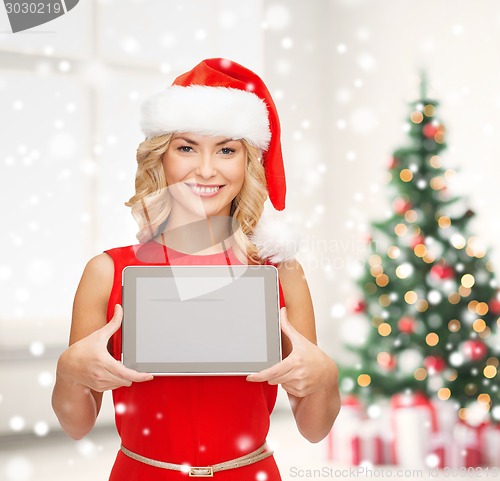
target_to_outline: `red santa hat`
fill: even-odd
[[[269,198],[275,209],[282,211],[285,206],[286,185],[280,137],[281,132],[279,119],[276,107],[269,91],[260,77],[250,70],[235,62],[221,58],[205,59],[192,69],[176,78],[171,86],[145,100],[142,105],[140,126],[147,138],[171,132],[192,132],[204,135],[222,135],[235,139],[244,139],[261,149],[267,184]],[[260,221],[254,234],[254,241],[265,257],[280,261],[293,257],[297,249],[290,244],[289,238],[284,242],[275,238],[275,228],[270,238],[263,230],[265,223]],[[277,220],[274,214],[273,223]]]
[[[276,210],[284,210],[286,187],[280,137],[280,123],[276,107],[269,91],[260,77],[250,70],[235,62],[221,58],[205,59],[188,72],[181,75],[175,79],[172,85],[163,91],[150,97],[143,103],[141,111],[142,116],[140,125],[147,138],[170,132],[192,132],[207,135],[223,135],[236,139],[244,139],[262,150],[269,197]]]

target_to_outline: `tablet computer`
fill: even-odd
[[[269,265],[206,266],[129,266],[123,269],[122,280],[124,317],[122,327],[122,361],[126,367],[143,372],[148,372],[158,375],[241,375],[258,372],[275,364],[281,360],[281,337],[279,321],[279,293],[277,268]]]

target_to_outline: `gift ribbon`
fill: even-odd
[[[362,406],[360,402],[356,396],[352,395],[346,395],[341,398],[341,410],[337,422],[337,424],[342,417],[342,409],[348,408],[350,410],[359,418],[362,418],[363,415]],[[335,428],[335,424],[330,431],[327,438],[327,460],[332,461],[334,457],[335,445],[335,434],[334,436]]]
[[[425,408],[429,414],[431,425],[431,433],[438,433],[438,425],[436,409],[435,408],[427,396],[423,392],[418,392],[406,393],[399,393],[392,396],[391,401],[391,409],[394,411],[401,408],[418,407]],[[392,448],[392,464],[397,464],[399,463],[396,446],[396,428],[395,419],[393,415],[392,420],[393,435]]]
[[[465,450],[465,456],[463,460],[461,460],[460,467],[480,467],[483,463],[483,455],[484,437],[486,429],[491,425],[487,422],[484,422],[477,426],[472,426],[465,421],[460,419],[457,426],[462,428],[462,436],[459,440],[458,447],[460,453]]]

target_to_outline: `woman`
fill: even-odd
[[[80,439],[92,429],[100,409],[103,391],[113,389],[117,428],[123,442],[109,480],[116,481],[185,479],[189,476],[214,476],[221,480],[281,480],[271,450],[264,444],[279,383],[287,391],[299,432],[309,441],[318,442],[327,435],[339,410],[336,364],[317,347],[312,302],[302,268],[292,255],[276,249],[264,235],[262,215],[266,198],[279,210],[284,209],[285,181],[281,151],[279,118],[269,92],[259,77],[239,64],[225,59],[207,59],[177,79],[165,91],[151,97],[143,104],[141,125],[147,139],[139,145],[137,157],[136,195],[127,203],[139,224],[139,245],[111,249],[91,259],[86,266],[75,296],[69,348],[60,356],[53,396],[53,407],[65,432],[74,439]],[[157,377],[125,368],[120,362],[121,346],[121,271],[127,265],[164,264],[262,264],[273,262],[279,271],[283,361],[261,372],[246,376],[191,376]]]

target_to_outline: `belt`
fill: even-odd
[[[251,465],[272,455],[273,451],[268,448],[265,442],[261,447],[254,451],[238,458],[208,466],[200,467],[196,467],[185,464],[177,464],[154,460],[138,454],[131,451],[122,445],[120,448],[123,453],[134,460],[159,468],[179,471],[187,473],[191,477],[212,477],[215,472]]]

